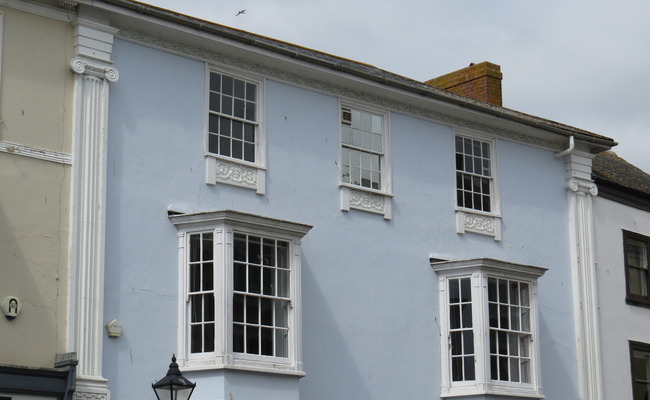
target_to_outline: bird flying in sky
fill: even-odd
[[[240,10],[239,10],[236,15],[237,16],[239,16],[241,14],[245,14],[246,10],[244,9]]]

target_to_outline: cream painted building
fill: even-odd
[[[0,7],[0,181],[2,185],[0,192],[0,300],[4,306],[0,326],[0,397],[18,399],[63,398],[73,381],[76,356],[69,343],[70,252],[73,132],[75,74],[69,66],[74,52],[73,28],[67,11],[20,1],[3,1]]]

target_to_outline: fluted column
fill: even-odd
[[[106,156],[109,82],[116,82],[119,74],[110,61],[110,53],[99,53],[93,49],[93,44],[103,43],[96,48],[111,48],[106,43],[112,44],[111,27],[102,27],[99,23],[80,20],[75,28],[76,42],[85,45],[76,47],[76,55],[69,64],[75,75],[75,111],[73,161],[73,187],[71,209],[70,297],[68,347],[78,354],[77,385],[74,397],[81,400],[108,400],[110,396],[106,380],[102,375],[103,318],[106,191]]]
[[[597,188],[590,176],[591,166],[591,155],[570,154],[567,158],[567,172],[568,178],[566,184],[569,201],[569,224],[571,238],[572,269],[574,296],[574,305],[576,324],[577,345],[580,388],[580,400],[602,400],[600,343],[599,334],[597,293],[596,288],[596,268],[594,250],[594,243],[592,198],[597,195]]]

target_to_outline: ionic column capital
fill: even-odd
[[[597,185],[593,182],[575,178],[571,178],[566,181],[566,185],[567,189],[578,194],[589,194],[595,197],[598,193]]]
[[[119,74],[117,69],[113,65],[79,56],[74,56],[70,62],[71,69],[76,73],[81,75],[88,74],[96,76],[107,80],[110,82],[116,82],[119,78]]]

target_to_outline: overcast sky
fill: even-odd
[[[422,81],[466,67],[472,62],[489,61],[500,65],[503,73],[503,106],[570,125],[610,137],[620,143],[613,150],[629,162],[650,173],[650,0],[406,0],[141,0],[154,5],[214,22],[369,64],[403,76]],[[243,8],[246,14],[235,16]]]

